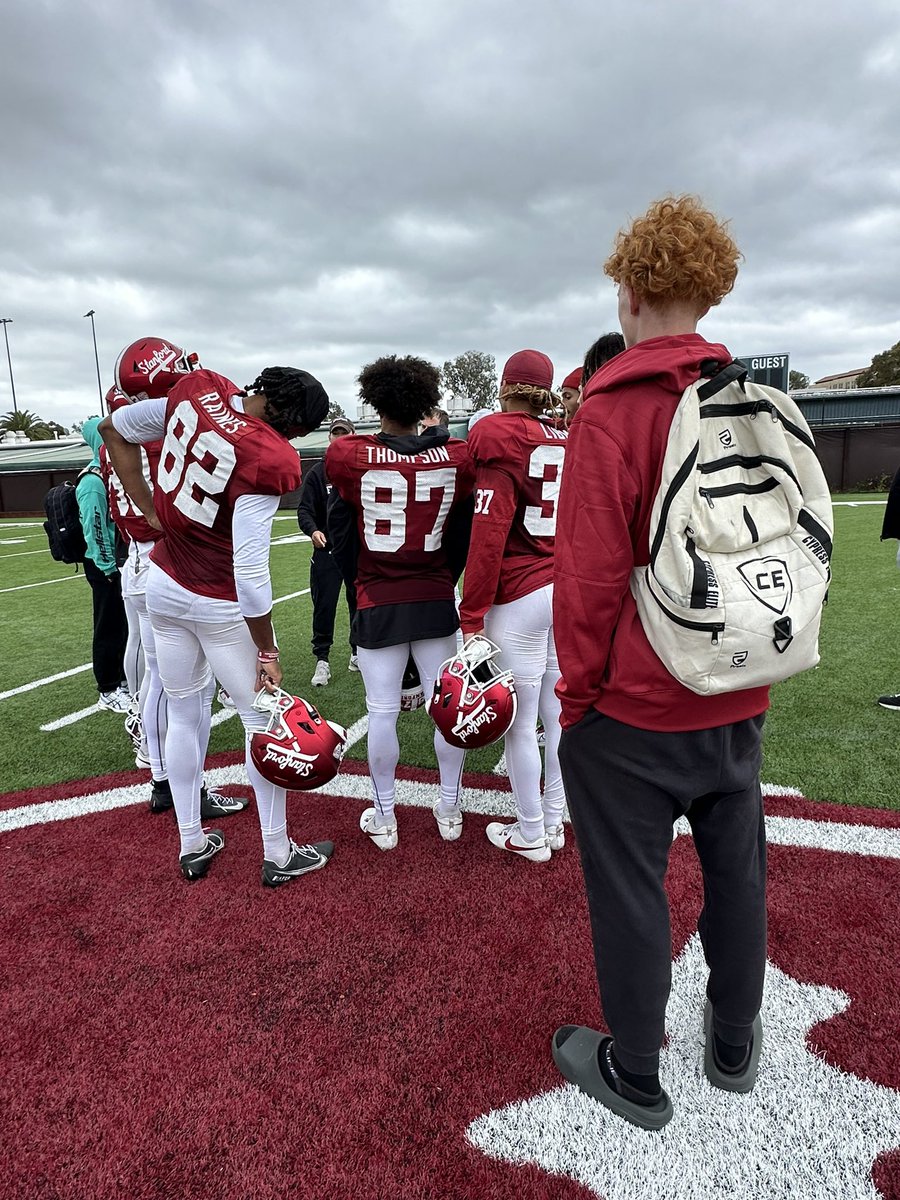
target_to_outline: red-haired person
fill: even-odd
[[[554,587],[563,729],[560,751],[567,798],[584,874],[601,1000],[611,1038],[583,1026],[563,1026],[553,1037],[553,1057],[564,1076],[628,1121],[659,1130],[674,1111],[657,1075],[671,978],[671,931],[664,882],[675,820],[684,815],[690,823],[704,878],[704,905],[698,928],[709,968],[704,1069],[711,1084],[726,1091],[747,1092],[754,1086],[762,1036],[760,1013],[766,958],[766,849],[759,777],[763,718],[769,702],[767,687],[700,696],[677,682],[648,644],[628,582],[635,567],[649,562],[649,529],[671,422],[685,388],[699,379],[702,363],[732,361],[728,349],[697,334],[697,323],[733,289],[740,254],[725,225],[692,196],[661,199],[619,236],[604,269],[618,286],[618,310],[626,347],[586,380],[584,400],[572,427],[560,500]]]

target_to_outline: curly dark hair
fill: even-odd
[[[600,336],[589,348],[585,353],[583,369],[583,381],[586,385],[588,380],[599,368],[616,355],[625,350],[626,346],[623,334],[616,332],[611,332]]]
[[[327,415],[329,406],[328,396],[320,382],[307,372],[293,367],[270,367],[264,369],[252,384],[247,385],[247,392],[264,395],[266,401],[264,415],[267,422],[278,432],[287,437],[296,436],[301,430],[309,433],[318,428]]]
[[[389,354],[363,367],[358,378],[360,398],[373,406],[378,414],[405,426],[414,426],[440,402],[440,373],[436,367],[422,358],[411,356],[399,357]]]

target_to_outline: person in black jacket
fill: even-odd
[[[895,538],[900,539],[900,469],[895,475],[891,484],[888,496],[881,534],[881,540]],[[879,696],[878,704],[885,708],[896,710],[900,710],[900,694]],[[900,568],[900,548],[898,546],[897,563]]]
[[[312,649],[317,663],[311,681],[314,686],[326,686],[331,678],[329,657],[334,635],[335,614],[343,580],[341,571],[332,555],[326,532],[326,511],[331,486],[327,481],[324,459],[314,465],[304,478],[297,512],[300,529],[312,539],[313,547],[310,569],[310,584],[313,607]],[[351,671],[358,671],[357,651],[352,639],[352,624],[356,609],[355,588],[347,581],[345,588],[351,626],[351,655],[348,666]],[[355,428],[348,418],[338,417],[333,420],[329,429],[329,444],[341,437],[354,434]]]

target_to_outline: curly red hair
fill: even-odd
[[[743,256],[727,231],[727,222],[720,221],[694,196],[684,195],[679,197],[667,196],[657,201],[626,230],[619,230],[613,252],[604,264],[604,272],[617,283],[629,286],[636,295],[652,305],[656,303],[694,302],[703,309],[717,305],[732,290],[737,276],[739,261]]]

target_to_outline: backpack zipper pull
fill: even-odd
[[[712,631],[711,642],[712,645],[718,645],[719,641],[718,630],[715,629]]]
[[[698,488],[699,493],[706,501],[710,509],[714,509],[714,502],[708,489]]]

